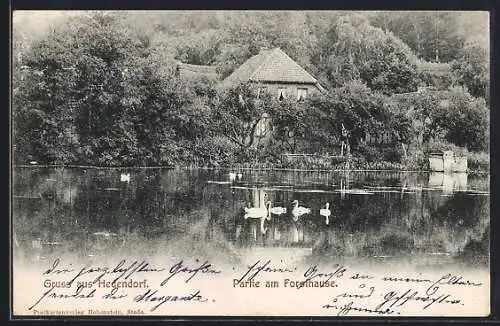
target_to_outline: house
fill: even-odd
[[[263,50],[260,53],[251,57],[220,83],[219,88],[224,89],[234,87],[241,83],[251,82],[258,85],[259,93],[264,91],[276,95],[277,99],[291,98],[302,99],[314,93],[323,92],[324,88],[319,84],[317,80],[279,48]]]
[[[263,50],[258,54],[251,57],[226,78],[218,84],[218,89],[223,90],[236,87],[240,84],[249,82],[257,85],[259,94],[262,92],[270,92],[270,94],[275,94],[276,98],[280,100],[287,98],[299,100],[303,99],[313,94],[318,93],[325,92],[325,89],[319,84],[317,80],[279,48]],[[216,69],[212,66],[205,66],[195,65],[177,62],[177,76],[184,80],[189,80],[206,77],[213,80],[217,80],[218,76]],[[271,119],[265,112],[260,119],[258,119],[251,135],[248,135],[246,142],[251,142],[253,147],[257,147],[263,145],[268,141],[272,131]]]

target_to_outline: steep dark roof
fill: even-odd
[[[223,88],[231,87],[243,82],[251,81],[258,82],[279,82],[298,83],[317,84],[317,80],[313,77],[280,49],[276,48],[271,50],[265,50],[250,58],[238,68],[219,85]]]

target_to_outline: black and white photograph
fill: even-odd
[[[490,312],[490,13],[486,11],[183,10],[79,10],[16,10],[12,11],[10,137],[12,317],[49,318],[59,317],[236,316],[385,317],[486,317]]]

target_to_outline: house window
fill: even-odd
[[[280,87],[278,89],[278,100],[282,101],[286,96],[286,88]]]
[[[300,101],[306,98],[307,96],[307,92],[308,92],[307,88],[298,88],[297,91],[297,100]]]

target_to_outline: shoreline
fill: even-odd
[[[34,165],[20,164],[17,165],[13,164],[11,169],[24,168],[47,168],[80,169],[104,169],[112,170],[155,169],[169,169],[173,170],[177,169],[184,170],[194,170],[198,169],[203,170],[230,170],[265,171],[286,171],[309,172],[383,172],[406,173],[445,173],[441,171],[432,171],[427,169],[423,170],[411,169],[361,169],[357,168],[345,169],[333,168],[329,169],[321,168],[312,168],[308,169],[300,168],[286,168],[277,166],[265,167],[250,167],[234,165],[228,166],[106,166],[84,165],[74,165],[70,164],[66,165],[46,164],[38,164]],[[490,175],[489,171],[477,170],[479,171],[471,170],[473,171],[459,172],[448,172],[451,173],[466,173],[470,175]]]

